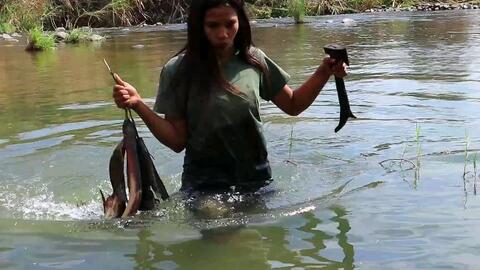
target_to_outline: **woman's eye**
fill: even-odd
[[[208,23],[205,25],[209,28],[214,28],[218,27],[218,23]]]

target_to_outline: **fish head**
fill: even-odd
[[[121,199],[117,196],[116,197],[114,193],[106,198],[105,197],[102,191],[100,190],[101,195],[103,204],[104,213],[106,218],[110,219],[111,218],[116,218],[121,217],[121,216],[125,209],[125,201]]]
[[[324,47],[324,49],[325,53],[329,55],[332,58],[336,60],[344,62],[348,67],[349,65],[349,63],[347,51],[345,46],[337,44],[331,44]]]

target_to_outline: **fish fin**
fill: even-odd
[[[100,188],[99,190],[101,195],[102,201],[104,212],[105,214],[106,208],[105,209],[106,200],[104,194]]]

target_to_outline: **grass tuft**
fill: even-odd
[[[421,151],[421,140],[420,142],[421,134],[420,135],[421,130],[420,126],[417,122],[416,127],[415,135],[416,145],[416,156],[417,168],[420,167]]]
[[[0,33],[4,33],[9,34],[14,33],[16,31],[16,27],[13,25],[9,23],[5,22],[0,22]]]
[[[468,152],[468,150],[470,139],[467,131],[465,129],[465,141],[464,158],[464,170],[463,175],[464,179],[467,173],[468,173],[467,170]]]
[[[28,44],[26,48],[27,51],[39,51],[53,49],[55,46],[55,39],[53,35],[53,34],[44,33],[41,27],[35,27],[29,31],[29,36],[28,40],[29,40]]]
[[[477,153],[476,151],[473,157],[473,161],[474,175],[474,181],[473,179],[474,183],[473,183],[474,185],[474,195],[478,194],[477,193],[477,188],[476,184],[477,180]]]
[[[294,19],[296,24],[300,23],[304,23],[305,12],[306,8],[305,4],[305,0],[289,0],[289,11],[291,15]]]
[[[0,24],[8,24],[15,27],[16,30],[28,32],[28,31],[37,27],[41,27],[46,14],[48,14],[51,4],[49,0],[3,0],[4,2],[0,9]]]
[[[87,30],[80,28],[76,28],[71,31],[65,40],[66,43],[78,43],[81,41],[82,41],[86,40],[91,33],[89,30]]]

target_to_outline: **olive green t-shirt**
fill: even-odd
[[[259,110],[260,98],[268,101],[274,98],[285,85],[289,79],[289,75],[268,57],[259,48],[252,48],[251,52],[268,70],[269,84],[266,76],[257,68],[245,62],[236,54],[220,66],[223,75],[235,88],[244,94],[240,96],[224,89],[217,91],[209,91],[209,98],[200,95],[198,91],[189,90],[184,87],[171,88],[171,81],[182,61],[183,55],[176,56],[169,61],[162,70],[154,110],[171,118],[185,119],[187,123],[187,140],[182,179],[182,189],[191,188],[195,189],[208,188],[262,186],[271,179],[271,171],[267,156],[266,144],[262,131],[262,125]]]

